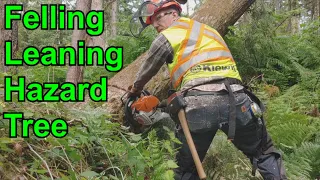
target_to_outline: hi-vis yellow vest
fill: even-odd
[[[181,18],[175,22],[167,29],[161,32],[169,41],[174,51],[174,55],[173,62],[168,65],[171,81],[174,88],[178,90],[184,84],[192,79],[210,77],[214,76],[235,78],[241,80],[239,73],[236,67],[236,64],[224,40],[216,30],[206,25],[188,18]]]

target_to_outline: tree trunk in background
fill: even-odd
[[[99,46],[103,48],[105,50],[106,48],[105,33],[103,33],[99,36],[93,36],[91,37],[89,42],[89,46]],[[103,9],[103,0],[92,0],[91,9],[92,10],[98,10],[102,11]],[[95,17],[94,22],[98,21],[97,20]],[[97,62],[96,59],[94,59],[95,61],[93,62]],[[103,24],[104,26],[104,23]]]
[[[291,19],[291,33],[294,34],[298,33],[300,28],[300,24],[299,22],[300,18],[300,14],[294,14],[294,15]],[[298,4],[297,0],[292,0],[292,10],[294,10],[298,9]]]
[[[224,36],[227,32],[228,26],[233,25],[240,17],[250,6],[252,1],[244,0],[233,1],[233,0],[211,0],[204,3],[194,14],[192,18],[203,23],[210,25],[215,28]],[[124,94],[128,86],[133,84],[136,74],[144,60],[146,52],[139,57],[132,63],[109,80],[108,95],[108,99],[107,108],[110,113],[122,113],[121,109],[122,105],[120,101],[120,97]],[[154,95],[161,99],[167,98],[167,92],[170,83],[167,69],[164,65],[158,73],[146,86],[145,88]]]
[[[4,18],[0,18],[0,64],[1,62],[0,68],[0,72],[6,72],[5,66],[4,64],[5,60],[4,53],[4,44],[5,40],[4,39],[5,35],[4,28]],[[5,2],[1,1],[0,2],[0,17],[4,17],[4,6]]]
[[[320,0],[318,0],[318,19],[320,19]],[[319,24],[318,34],[320,34],[320,26]]]
[[[289,20],[287,28],[288,29],[285,31],[289,32],[293,32],[291,31],[292,29],[292,22],[291,18],[292,20],[292,16]],[[292,0],[288,0],[288,11],[291,11],[292,9]]]
[[[1,65],[0,68],[0,72],[7,72],[8,68],[5,66],[4,65],[5,59],[4,52],[5,48],[4,50],[5,41],[12,41],[12,53],[15,58],[15,55],[18,50],[18,21],[13,21],[12,30],[5,30],[4,27],[4,5],[7,4],[17,4],[17,0],[1,0],[0,3],[0,61]]]
[[[66,78],[66,82],[71,82],[75,84],[76,84],[83,81],[83,74],[84,66],[69,66],[69,67]],[[75,29],[73,30],[72,39],[72,45],[76,50],[78,46],[77,43],[78,40],[86,40],[86,36],[88,37],[87,33],[86,35],[86,30],[81,30]],[[76,5],[76,9],[81,11],[85,14],[86,14],[90,11],[91,5],[92,0],[77,0]],[[74,24],[75,27],[77,27],[79,22],[75,21]]]
[[[57,30],[58,35],[57,44],[58,46],[62,46],[63,40],[63,31],[58,29]],[[63,2],[64,1],[60,0],[59,4],[63,4]],[[65,17],[65,22],[67,22],[67,20]]]
[[[115,37],[117,34],[117,29],[116,25],[117,21],[118,5],[117,0],[113,1],[115,2],[112,2],[111,13],[111,37]]]
[[[105,51],[106,47],[105,33],[104,32],[99,36],[91,36],[89,41],[88,46],[97,46],[102,47]],[[103,10],[103,0],[92,0],[91,9],[92,10]],[[95,56],[94,55],[93,60],[93,61],[96,66],[97,62],[97,57]],[[94,22],[98,21],[97,20],[95,17]],[[105,26],[105,23],[102,24]]]
[[[276,0],[272,0],[271,3],[272,10],[275,12],[276,10],[276,3],[277,1]]]
[[[316,1],[312,1],[311,4],[311,9],[310,7],[311,15],[311,20],[314,20],[315,18],[315,13],[317,2]]]
[[[279,14],[281,10],[282,2],[282,0],[275,0],[275,9],[277,14]]]
[[[30,30],[26,30],[25,29],[21,30],[19,34],[22,36],[19,36],[23,38],[19,39],[22,41],[20,42],[28,42],[29,40],[29,36],[30,36],[28,32]],[[24,15],[26,11],[27,12],[29,9],[29,0],[25,0],[24,2],[23,0],[23,11],[21,12],[22,14],[20,15]],[[28,65],[24,64],[23,65],[24,69],[28,69],[29,67]],[[25,48],[27,47],[20,46],[20,48],[24,49]]]
[[[318,18],[320,18],[320,0],[318,0]]]

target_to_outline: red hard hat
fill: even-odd
[[[163,0],[151,0],[150,2],[157,4],[159,4],[164,3],[161,6],[157,7],[153,5],[147,5],[147,8],[149,12],[153,12],[153,13],[150,17],[149,15],[146,19],[146,24],[150,24],[149,25],[152,23],[151,20],[152,15],[154,15],[155,14],[162,9],[172,6],[172,7],[176,7],[179,12],[179,14],[182,10],[181,6],[180,5],[180,4],[175,1]]]

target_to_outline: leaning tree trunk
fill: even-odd
[[[4,27],[4,15],[5,11],[4,6],[6,4],[17,4],[17,0],[1,0],[0,3],[0,64],[1,62],[0,68],[0,72],[5,72],[7,71],[7,67],[4,64],[5,61],[4,50],[5,41],[12,41],[12,53],[14,57],[15,55],[18,50],[18,21],[13,21],[11,30],[5,30]]]
[[[71,82],[75,84],[76,84],[83,81],[83,74],[84,66],[69,66],[68,72],[67,73],[66,82]],[[88,37],[86,34],[86,30],[81,30],[75,29],[73,30],[72,39],[72,45],[76,50],[78,46],[78,43],[77,45],[78,40],[86,40],[86,37]],[[76,5],[76,9],[81,11],[85,14],[86,14],[90,11],[91,7],[92,0],[77,0]],[[75,23],[74,26],[77,27],[78,25],[78,21],[73,22]]]
[[[198,9],[196,13],[192,16],[192,18],[200,22],[205,23],[210,26],[214,28],[223,36],[228,32],[228,27],[234,24],[241,16],[250,6],[255,0],[236,0],[238,1],[230,0],[223,0],[225,1],[217,0],[209,0]]]
[[[200,22],[205,23],[213,27],[219,31],[222,35],[226,34],[229,26],[233,25],[250,6],[255,0],[223,0],[225,1],[217,0],[209,0],[201,6],[200,9],[195,12],[192,18]],[[135,77],[137,72],[141,66],[144,60],[146,53],[145,53],[139,57],[132,63],[109,80],[108,98],[109,100],[108,105],[108,109],[110,113],[121,113],[121,108],[120,97],[125,93],[125,89],[134,82]],[[169,88],[169,78],[167,69],[164,65],[156,76],[144,87],[153,94],[161,99],[167,98],[167,91]]]

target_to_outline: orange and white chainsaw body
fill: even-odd
[[[154,96],[150,95],[147,96],[144,96],[133,102],[130,106],[132,110],[132,114],[134,119],[140,124],[145,126],[149,126],[160,120],[166,116],[168,116],[169,115],[157,109],[157,107],[160,102],[158,98]]]

